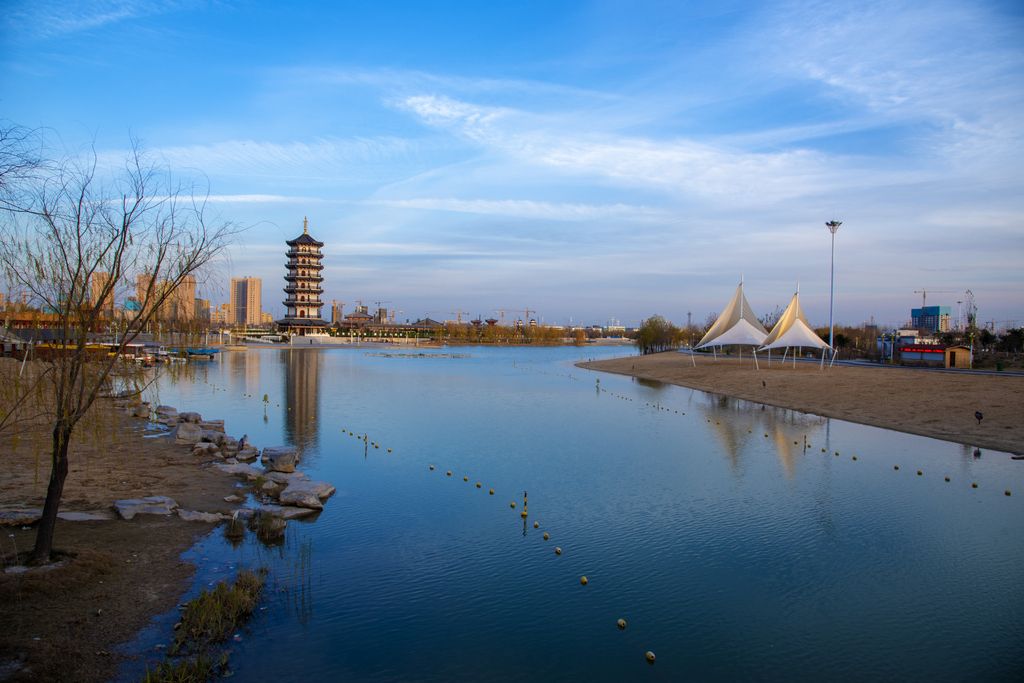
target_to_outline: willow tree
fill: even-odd
[[[209,223],[205,215],[205,195],[180,182],[168,169],[152,164],[134,143],[122,166],[114,171],[100,167],[95,153],[40,165],[34,174],[18,174],[19,182],[9,184],[0,202],[0,266],[8,286],[24,294],[30,305],[51,315],[50,351],[37,359],[36,381],[45,383],[48,396],[42,407],[51,434],[49,483],[30,561],[34,564],[49,561],[58,511],[69,468],[68,452],[76,427],[91,407],[108,388],[125,348],[169,303],[185,279],[195,275],[222,253],[236,230],[226,222]],[[97,353],[89,345],[91,333],[117,327],[115,354]],[[5,406],[0,422],[10,420],[10,409]],[[129,307],[113,305],[130,299],[136,303]],[[0,168],[10,160],[0,157]]]

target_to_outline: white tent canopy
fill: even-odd
[[[711,346],[744,345],[751,346],[760,346],[764,343],[768,333],[754,314],[743,292],[743,284],[741,280],[733,297],[727,306],[721,312],[716,321],[702,338],[695,348],[699,349]]]
[[[799,301],[799,291],[793,295],[789,304],[770,333],[764,341],[760,350],[769,350],[775,348],[807,348],[832,349],[810,327],[802,311]]]

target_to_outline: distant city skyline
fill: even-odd
[[[159,161],[210,189],[209,212],[249,228],[216,271],[201,279],[197,294],[215,303],[228,301],[231,278],[250,276],[263,280],[267,312],[280,319],[284,242],[301,232],[303,215],[324,247],[324,302],[390,301],[399,318],[475,316],[528,307],[547,323],[636,323],[652,314],[699,323],[726,303],[740,278],[758,316],[785,305],[799,283],[805,313],[816,327],[828,322],[830,219],[844,222],[836,236],[835,321],[903,324],[921,301],[915,290],[951,290],[927,301],[956,310],[959,292],[973,291],[980,322],[1024,321],[1024,6],[1007,2],[531,3],[505,5],[396,2],[375,5],[95,2],[12,1],[0,21],[0,106],[7,122],[48,128],[55,153],[96,148],[101,166],[121,163],[131,134]]]

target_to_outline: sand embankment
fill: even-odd
[[[769,368],[762,357],[759,370],[754,368],[752,360],[697,358],[695,368],[689,356],[673,352],[579,363],[579,367],[659,381],[824,416],[992,449],[1018,453],[1024,452],[1024,377],[933,372],[885,367],[861,367],[837,366],[822,370],[815,364],[783,365],[776,360]],[[980,425],[974,416],[977,410],[984,415]]]

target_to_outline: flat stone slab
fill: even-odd
[[[224,420],[206,420],[199,423],[199,425],[202,429],[212,431],[216,431],[224,433]]]
[[[34,524],[42,517],[42,508],[31,508],[29,509],[16,509],[0,510],[0,526],[25,526]]]
[[[263,505],[258,508],[262,513],[288,520],[306,517],[316,514],[318,511],[313,509],[289,506],[284,506],[268,504]]]
[[[179,508],[177,511],[178,516],[185,521],[192,521],[208,523],[218,523],[231,517],[217,513],[211,513],[196,511],[185,510]]]
[[[130,520],[139,514],[170,515],[177,507],[177,503],[171,498],[164,496],[150,496],[139,499],[125,499],[116,501],[112,504],[119,516],[126,520]]]
[[[97,511],[74,511],[58,512],[58,518],[65,521],[109,521],[117,518],[113,512],[105,510]]]
[[[250,480],[252,480],[264,475],[263,471],[245,463],[230,464],[215,462],[212,466],[227,474],[240,475]]]
[[[190,412],[183,412],[178,414],[178,419],[182,422],[195,423],[197,424],[202,422],[201,414],[197,412]]]
[[[335,493],[336,489],[332,484],[323,481],[305,480],[292,480],[284,492],[292,491],[297,492],[309,493],[317,497],[318,499],[323,500],[329,497]]]
[[[172,416],[177,417],[178,413],[177,409],[175,407],[164,405],[158,405],[155,410],[156,414],[162,416]]]
[[[270,471],[266,471],[263,475],[266,479],[279,484],[287,485],[295,481],[299,481],[308,480],[309,478],[307,474],[297,471],[289,473]]]

